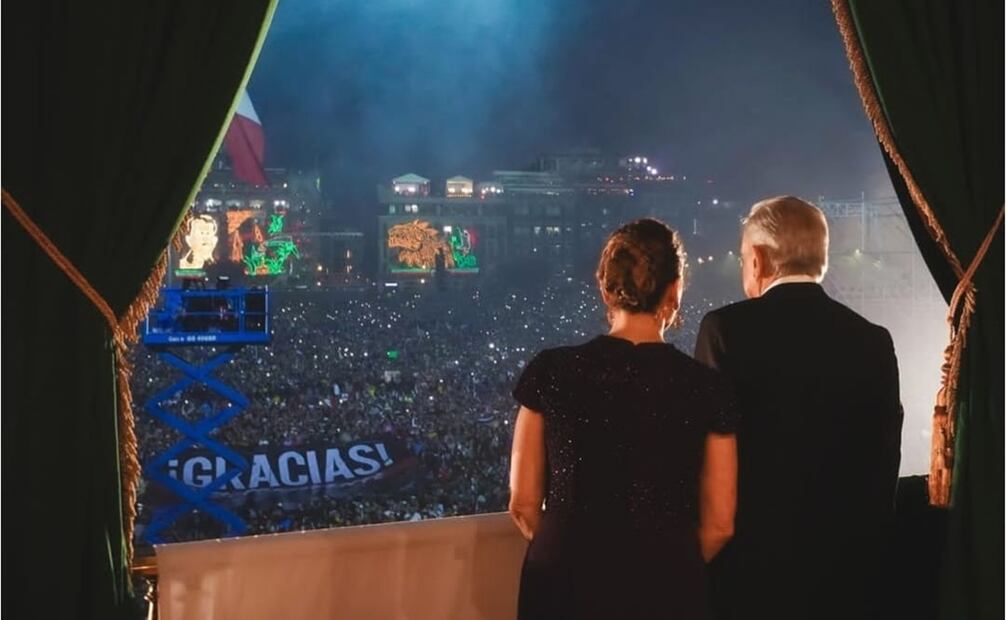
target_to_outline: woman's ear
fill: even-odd
[[[671,288],[673,294],[673,298],[672,298],[676,308],[680,308],[682,300],[683,294],[683,277],[678,277],[678,279],[673,282],[670,288]]]
[[[603,287],[599,287],[600,289],[602,300],[604,304],[610,308],[612,304],[612,297]]]
[[[680,307],[683,291],[683,286],[682,284],[683,278],[680,277],[669,285],[665,293],[664,294],[660,304],[661,307],[668,307],[676,310]]]

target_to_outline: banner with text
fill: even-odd
[[[248,467],[213,494],[215,501],[241,502],[249,497],[296,500],[318,495],[338,497],[368,489],[381,481],[402,482],[403,474],[415,466],[416,460],[398,441],[388,439],[359,440],[341,445],[322,444],[282,447],[234,447],[235,451],[247,460]],[[236,467],[219,455],[204,449],[191,449],[168,461],[162,473],[193,488],[202,488]],[[160,505],[175,503],[179,500],[171,491],[154,481],[143,496],[147,504]]]

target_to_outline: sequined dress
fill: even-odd
[[[600,336],[582,345],[544,350],[528,363],[512,394],[523,405],[544,415],[547,463],[546,510],[522,566],[518,618],[671,618],[686,620],[707,617],[706,579],[697,536],[698,483],[707,433],[734,433],[736,423],[733,399],[721,377],[666,343],[635,344],[615,337]]]

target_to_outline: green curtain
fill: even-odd
[[[945,232],[951,248],[966,268],[993,224],[1004,200],[1003,119],[1003,2],[940,0],[847,0],[872,81],[899,152]],[[954,477],[941,585],[940,617],[957,619],[1003,618],[1004,428],[1003,233],[1000,229],[976,277],[977,307],[963,357],[958,397]],[[895,165],[889,166],[914,234],[940,288],[948,300],[957,280],[925,229]],[[937,548],[943,541],[918,541]]]
[[[2,26],[3,104],[2,184],[120,316],[142,288],[205,173],[268,28],[276,0],[154,0],[103,2],[41,0],[5,6]],[[4,209],[3,222],[3,388],[2,439],[4,611],[17,618],[113,618],[129,616],[133,608],[123,532],[114,358],[109,328],[100,314]]]

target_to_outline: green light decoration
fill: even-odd
[[[289,239],[271,239],[258,246],[253,246],[244,259],[246,275],[277,275],[282,273],[285,265],[290,258],[299,258],[299,251],[295,243]]]
[[[206,275],[206,271],[203,269],[185,269],[179,268],[174,271],[175,276],[180,277],[202,277]]]
[[[386,353],[387,358],[390,360],[397,360],[399,356],[399,351],[397,350],[388,350]]]
[[[268,235],[275,235],[281,233],[284,227],[284,214],[275,213],[270,215],[270,221],[268,227]]]
[[[450,245],[455,269],[478,269],[478,262],[476,256],[471,253],[472,247],[470,232],[459,226],[453,228],[448,240]]]

